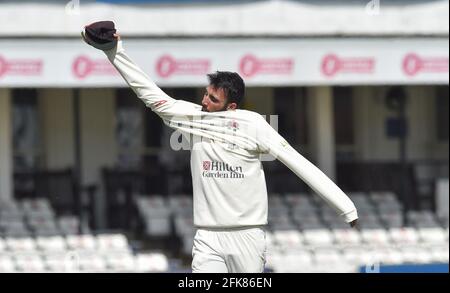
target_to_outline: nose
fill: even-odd
[[[208,104],[207,103],[207,98],[208,100],[207,96],[204,96],[202,100],[202,106],[206,108]]]

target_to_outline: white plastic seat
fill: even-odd
[[[299,251],[292,252],[285,254],[284,260],[285,268],[282,270],[287,273],[299,273],[308,272],[308,270],[313,263],[314,261],[314,256],[309,251],[305,250],[297,250]]]
[[[101,251],[116,250],[127,250],[128,248],[128,241],[126,237],[122,234],[104,234],[100,235],[97,235],[96,239],[97,245],[97,249]]]
[[[401,252],[403,257],[403,261],[409,263],[428,263],[432,261],[433,257],[429,251],[419,247],[415,246],[404,246],[406,247],[402,247],[399,249]]]
[[[360,244],[362,240],[360,235],[358,231],[350,228],[346,228],[348,229],[333,229],[332,232],[334,238],[337,244],[342,245],[355,245]]]
[[[78,262],[79,266],[79,270],[83,272],[105,272],[107,267],[106,263],[103,257],[102,258],[99,254],[91,253],[81,253]]]
[[[328,246],[333,244],[333,236],[331,232],[327,229],[314,229],[312,230],[303,230],[303,234],[304,242],[310,245],[321,246]]]
[[[79,230],[79,227],[80,223],[78,219],[78,218],[71,216],[65,216],[57,219],[57,223],[59,228],[62,233],[66,235],[77,234]]]
[[[336,218],[333,220],[332,220],[329,218],[324,218],[324,222],[326,223],[326,227],[331,230],[349,230],[350,226],[349,223],[346,223],[343,218]]]
[[[170,218],[166,217],[156,218],[158,217],[154,217],[150,218],[147,218],[145,222],[146,232],[147,235],[154,236],[166,236],[170,235],[171,231],[171,223]]]
[[[419,236],[417,232],[414,228],[406,227],[403,227],[399,228],[392,228],[388,229],[389,236],[393,243],[398,244],[415,244],[419,241]]]
[[[283,200],[283,199],[280,194],[276,193],[270,193],[272,194],[268,194],[268,197],[269,211],[271,207],[274,207],[285,206]]]
[[[285,214],[280,214],[279,216],[275,217],[270,217],[269,215],[269,224],[273,231],[274,230],[292,230],[296,229],[296,226],[290,218],[287,213]]]
[[[269,251],[267,255],[266,256],[266,263],[265,265],[266,269],[272,269],[274,272],[279,273],[286,267],[285,263],[285,259],[284,255],[278,252],[274,251]]]
[[[50,237],[37,237],[36,239],[36,243],[38,248],[44,251],[54,251],[52,252],[59,251],[65,251],[66,249],[66,244],[63,237],[61,236],[54,236]]]
[[[370,198],[367,194],[363,193],[351,192],[347,193],[347,194],[349,197],[354,203],[358,210],[362,208],[372,208],[374,207]]]
[[[377,206],[377,207],[379,211],[383,211],[385,213],[402,213],[403,207],[399,202],[395,201],[393,202],[379,202]]]
[[[70,235],[66,236],[66,242],[68,247],[73,250],[95,250],[97,245],[96,240],[94,236],[89,234],[84,234],[82,235]]]
[[[24,218],[24,214],[23,211],[19,210],[4,210],[0,212],[0,223],[4,223],[3,224],[7,222],[20,221]]]
[[[367,265],[372,263],[374,258],[373,257],[372,253],[368,250],[362,247],[349,247],[342,250],[342,252],[343,258],[347,263],[359,266]]]
[[[22,209],[21,209],[16,201],[12,200],[0,200],[0,213],[6,213],[10,212],[10,213],[14,212],[17,213],[21,213]]]
[[[268,214],[269,218],[276,218],[286,216],[290,213],[289,212],[288,208],[283,205],[272,205],[274,206],[269,205],[268,210]]]
[[[294,207],[308,206],[309,207],[314,206],[314,204],[313,202],[307,194],[301,193],[287,193],[289,194],[285,194],[284,198],[287,205]]]
[[[305,214],[301,213],[297,213],[293,211],[293,220],[300,224],[301,225],[305,223],[307,223],[322,224],[322,223],[318,214],[316,211],[312,210]]]
[[[168,206],[160,207],[156,207],[153,206],[149,207],[145,207],[147,208],[141,210],[140,212],[143,217],[147,219],[156,218],[168,218],[171,216],[172,212]]]
[[[135,271],[140,272],[165,272],[167,271],[169,267],[167,258],[164,254],[160,253],[144,253],[142,254],[138,254],[136,257],[135,265],[136,265]]]
[[[0,254],[0,273],[10,273],[15,272],[15,264],[12,257]]]
[[[330,266],[334,266],[338,264],[343,262],[343,258],[342,254],[338,251],[334,249],[322,248],[316,248],[313,254],[314,258],[314,263],[317,264],[326,264]]]
[[[313,262],[313,256],[309,251],[305,250],[298,250],[298,251],[286,253],[276,252],[271,252],[267,255],[266,264],[266,268],[271,268],[277,273],[300,273],[307,272]]]
[[[45,266],[43,261],[39,255],[32,253],[20,253],[15,255],[15,261],[17,270],[21,272],[45,272]]]
[[[402,252],[397,249],[390,247],[381,247],[376,249],[375,249],[371,252],[373,253],[376,260],[381,263],[386,264],[399,264],[403,263],[404,259]]]
[[[403,223],[403,217],[401,213],[394,212],[392,213],[382,213],[380,214],[380,218],[384,223],[387,227],[392,228],[400,228],[404,226]]]
[[[169,199],[169,204],[170,208],[173,212],[176,215],[187,213],[192,213],[193,205],[193,203],[192,196],[184,195],[176,195],[174,196],[170,196]]]
[[[193,224],[193,220],[191,216],[185,217],[187,216],[179,216],[175,217],[174,222],[175,233],[180,236],[183,235],[193,235],[195,232],[195,228]]]
[[[50,215],[49,217],[40,215],[32,218],[28,218],[28,223],[29,225],[36,233],[41,232],[45,233],[50,232],[46,234],[54,233],[55,234],[59,234],[59,230],[53,217],[51,216]]]
[[[44,260],[43,260],[47,270],[50,272],[59,273],[63,273],[69,270],[68,266],[70,261],[71,253],[63,252],[47,252],[44,256]]]
[[[274,231],[273,233],[273,237],[279,246],[287,248],[297,247],[302,245],[303,240],[302,236],[300,232],[296,230],[286,230],[282,231]]]
[[[29,237],[25,238],[9,238],[9,237],[5,239],[6,246],[7,246],[9,250],[16,252],[34,252],[36,249],[36,244],[33,238]]]
[[[373,245],[386,246],[390,243],[390,239],[388,233],[383,229],[363,229],[360,233],[362,238],[365,243]]]
[[[163,196],[159,195],[143,196],[141,195],[137,197],[137,201],[138,205],[143,207],[144,208],[163,208],[167,207],[167,203],[165,198]]]
[[[276,241],[273,233],[269,231],[266,231],[266,246],[268,251],[269,251],[276,248],[278,245],[277,241]]]
[[[122,252],[113,252],[108,254],[104,254],[103,257],[106,262],[107,266],[112,270],[116,272],[130,272],[134,271],[135,265],[135,260],[134,256],[130,253]]]
[[[421,241],[425,243],[442,244],[446,242],[446,238],[445,230],[441,228],[436,227],[434,228],[418,228],[418,233]]]
[[[1,226],[3,226],[3,230],[8,231],[15,231],[13,230],[20,231],[28,231],[27,228],[22,220],[12,220],[10,221],[6,221],[1,223]]]
[[[27,212],[32,211],[52,211],[52,209],[49,200],[46,198],[38,198],[34,199],[26,199],[22,200],[22,209]]]
[[[372,200],[373,201],[378,203],[381,202],[396,202],[398,201],[396,196],[395,193],[394,193],[390,191],[386,191],[382,192],[372,192],[370,193],[370,197]]]
[[[373,228],[371,229],[378,227],[378,228],[382,228],[383,226],[379,218],[376,214],[372,214],[368,213],[370,214],[363,214],[359,215],[359,222],[361,227],[364,228]]]
[[[434,262],[447,263],[449,262],[449,247],[447,242],[447,245],[441,245],[433,247],[430,250],[432,259]]]
[[[337,212],[328,205],[326,203],[322,203],[320,204],[319,205],[319,210],[320,214],[324,217],[335,217],[337,214],[338,216]]]

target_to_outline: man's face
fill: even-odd
[[[236,103],[232,103],[228,104],[225,94],[224,90],[220,88],[215,88],[211,86],[207,86],[205,93],[202,100],[202,111],[208,112],[212,112],[223,111],[236,108]]]

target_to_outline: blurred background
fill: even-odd
[[[168,141],[179,139],[131,91],[102,53],[83,43],[79,37],[84,25],[100,20],[113,20],[122,36],[128,55],[168,93],[175,98],[200,103],[207,82],[205,74],[217,70],[233,70],[243,77],[247,86],[244,108],[264,114],[292,146],[321,169],[349,195],[358,209],[361,228],[351,231],[334,211],[279,161],[264,161],[269,196],[268,257],[266,272],[373,272],[448,271],[449,247],[449,86],[449,1],[393,0],[374,1],[278,0],[233,1],[209,0],[0,1],[0,272],[190,272],[191,250],[194,231],[192,224],[192,188],[188,150],[173,151]]]

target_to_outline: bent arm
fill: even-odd
[[[348,196],[329,178],[318,168],[301,155],[285,141],[283,137],[276,132],[263,118],[263,121],[260,129],[263,129],[258,134],[258,139],[262,151],[268,152],[284,164],[300,178],[323,199],[342,216],[347,223],[351,223],[358,219],[357,211],[355,206]]]

